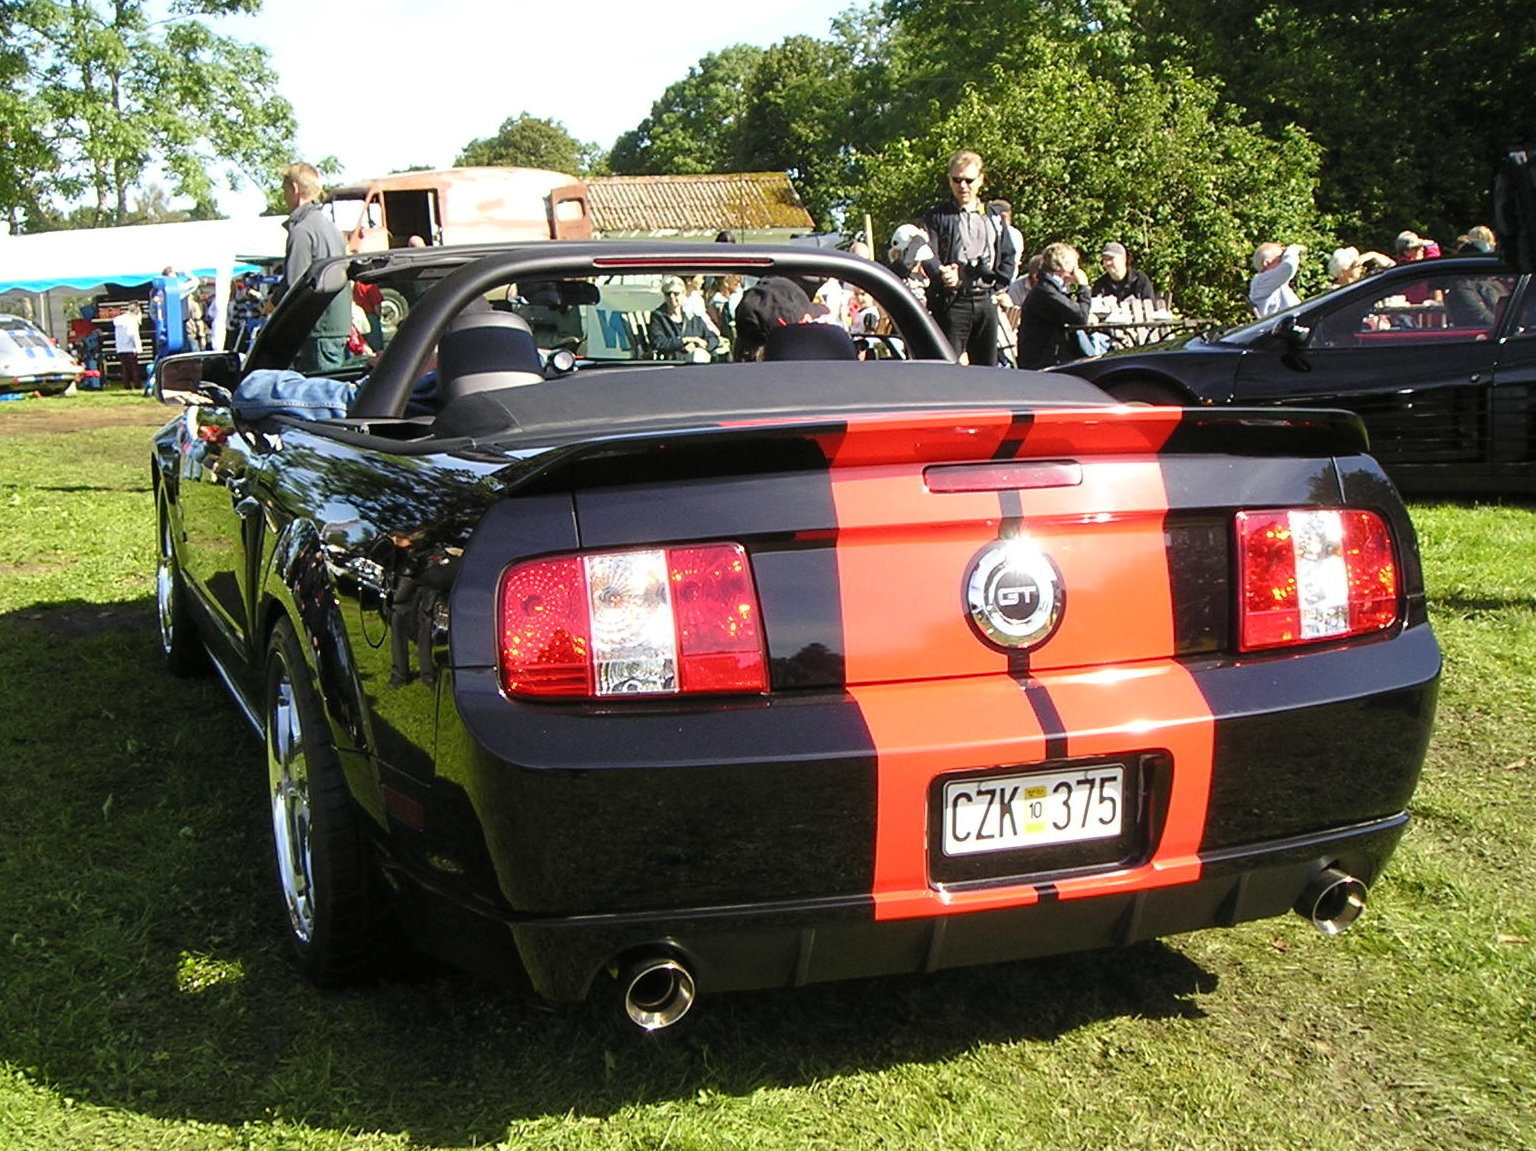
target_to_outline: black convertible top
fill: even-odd
[[[498,442],[531,446],[618,434],[666,431],[764,421],[782,423],[858,414],[1067,406],[1110,406],[1116,402],[1095,386],[1069,376],[1020,371],[972,369],[931,362],[782,361],[733,364],[597,370],[535,384],[470,394],[453,401],[437,416],[432,429],[437,437],[495,438]]]

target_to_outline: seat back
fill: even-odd
[[[769,329],[766,335],[763,358],[772,361],[807,360],[858,360],[858,350],[852,338],[842,327],[823,323],[802,323]]]
[[[505,311],[474,311],[456,317],[442,335],[438,349],[439,396],[443,406],[463,396],[485,391],[540,382],[544,379],[542,358],[529,325],[521,316]]]

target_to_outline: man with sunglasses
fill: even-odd
[[[931,209],[924,218],[931,251],[922,264],[929,275],[928,306],[957,354],[965,353],[971,365],[993,366],[997,365],[997,310],[992,296],[1012,281],[1019,258],[1010,235],[986,209],[982,199],[983,165],[980,155],[964,149],[952,155],[949,165],[950,200]]]

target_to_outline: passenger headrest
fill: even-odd
[[[543,381],[543,363],[534,337],[526,320],[512,312],[476,310],[458,315],[443,333],[438,346],[438,366],[440,402],[445,405],[458,397],[479,392]]]
[[[850,335],[840,326],[822,323],[801,323],[771,329],[767,332],[763,358],[767,360],[858,360],[857,349]]]

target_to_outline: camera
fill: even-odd
[[[962,286],[998,286],[1004,283],[1003,278],[993,271],[988,260],[983,257],[974,257],[959,267]]]

